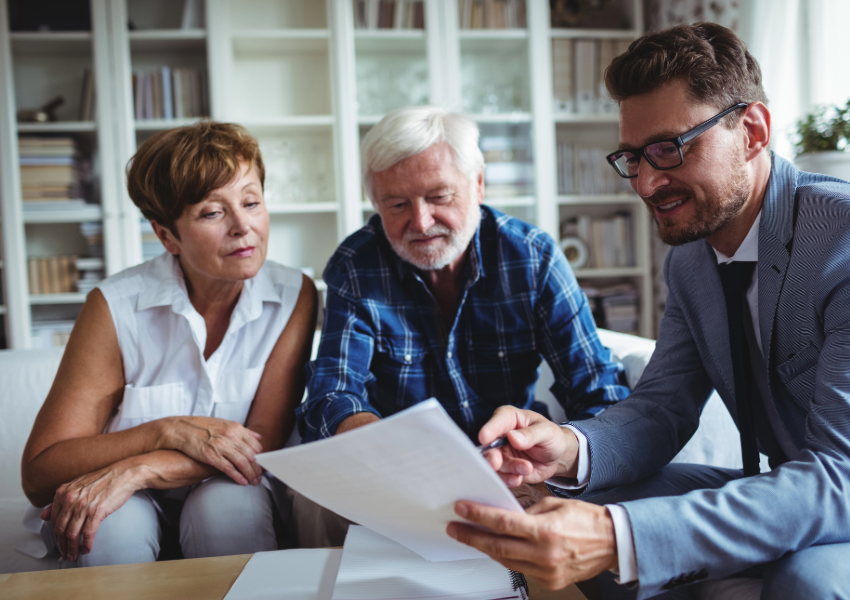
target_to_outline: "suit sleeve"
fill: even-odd
[[[590,457],[590,480],[585,492],[630,484],[656,472],[668,463],[690,439],[698,428],[700,413],[712,391],[713,387],[705,370],[696,344],[676,298],[675,286],[671,286],[656,348],[640,379],[628,399],[607,410],[595,419],[572,424],[588,438]],[[673,250],[665,263],[665,278],[674,254]]]

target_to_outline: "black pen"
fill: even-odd
[[[510,442],[508,442],[507,436],[502,436],[493,442],[489,444],[485,444],[477,446],[477,450],[482,453],[488,450],[498,448],[506,445]]]

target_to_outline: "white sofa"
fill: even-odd
[[[41,543],[39,537],[23,528],[22,518],[27,501],[22,492],[20,477],[20,463],[22,452],[36,415],[50,388],[62,355],[61,350],[0,351],[0,434],[0,574],[58,568],[56,556],[49,556],[39,560],[31,558],[15,550],[16,545]],[[714,395],[703,412],[700,429],[675,460],[681,462],[692,462],[739,468],[741,463],[737,429],[719,398]],[[654,348],[654,341],[601,330],[602,341],[624,362],[630,385],[634,387]],[[551,370],[544,363],[537,389],[538,397],[550,404],[553,419],[563,418],[563,412],[548,390],[552,382]]]

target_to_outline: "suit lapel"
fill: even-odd
[[[780,296],[790,258],[790,251],[793,235],[797,169],[780,157],[774,157],[773,164],[762,210],[762,217],[759,234],[758,263],[759,299],[759,326],[765,362],[769,372],[771,366],[771,346]]]
[[[717,269],[716,257],[709,244],[705,240],[695,243],[695,258],[690,274],[691,280],[689,288],[695,291],[698,307],[697,316],[705,341],[730,398],[734,398],[734,380],[729,339],[728,321],[722,287]]]

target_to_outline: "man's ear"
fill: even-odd
[[[770,127],[771,119],[770,113],[767,107],[761,102],[752,102],[745,110],[741,118],[740,123],[744,130],[746,137],[746,143],[745,154],[748,161],[753,159],[763,151],[767,150],[769,146],[771,131]]]
[[[482,168],[477,177],[474,187],[476,191],[478,196],[477,201],[479,205],[483,204],[485,197],[484,168]]]
[[[180,254],[180,249],[179,240],[171,230],[159,224],[155,221],[151,220],[151,224],[153,228],[154,232],[165,248],[167,252],[176,256]]]

